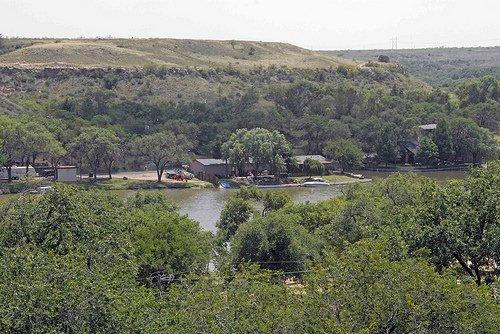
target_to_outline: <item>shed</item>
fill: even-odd
[[[200,158],[196,159],[190,163],[190,169],[193,173],[197,177],[201,179],[209,179],[215,177],[227,177],[230,172],[230,168],[225,160],[220,159],[206,158]]]
[[[77,180],[77,167],[75,166],[58,166],[56,170],[56,175],[55,180],[61,182],[76,182]]]

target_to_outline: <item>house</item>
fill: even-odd
[[[319,161],[321,163],[322,163],[325,168],[325,169],[329,169],[332,165],[332,161],[328,160],[324,156],[320,155],[300,155],[292,157],[297,161],[300,170],[302,167],[304,163],[307,159]]]
[[[416,155],[418,150],[419,144],[419,142],[415,140],[408,140],[403,144],[405,151],[404,163],[409,164],[413,164],[415,163]]]
[[[61,182],[76,182],[77,180],[77,168],[74,166],[59,166],[56,168],[55,179],[56,181]]]
[[[198,178],[204,180],[210,180],[216,178],[224,178],[229,176],[231,171],[230,167],[225,160],[220,159],[206,158],[199,158],[191,162],[189,166],[192,173]]]

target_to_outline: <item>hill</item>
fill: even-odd
[[[5,53],[0,56],[0,112],[16,115],[23,120],[34,120],[53,130],[64,147],[70,147],[74,138],[91,126],[106,128],[117,134],[125,144],[137,137],[167,130],[185,135],[193,142],[195,154],[220,158],[222,144],[239,128],[261,128],[280,131],[292,145],[297,154],[322,154],[328,141],[350,138],[360,145],[364,152],[377,152],[387,163],[402,160],[406,151],[405,143],[413,139],[419,124],[435,123],[444,118],[454,118],[453,128],[465,127],[480,137],[489,138],[477,125],[498,133],[498,82],[490,76],[454,89],[437,89],[411,75],[404,67],[376,62],[351,62],[286,44],[249,42],[174,40],[155,39],[147,40],[44,40],[8,39],[4,45]],[[127,158],[121,166],[135,162]]]
[[[354,50],[322,51],[323,54],[348,59],[355,61],[376,61],[379,55],[386,55],[390,57],[391,62],[399,63],[407,68],[415,76],[433,85],[446,85],[460,80],[480,77],[488,74],[500,79],[500,46],[495,47],[459,48],[436,48],[414,49],[384,50]]]
[[[286,66],[299,68],[334,67],[340,64],[352,64],[356,62],[344,60],[284,43],[245,41],[232,41],[173,39],[22,39],[11,38],[4,41],[3,54],[0,55],[0,66],[56,67],[140,67],[152,65],[171,67],[192,67],[207,68],[224,67],[230,65],[240,68],[249,68],[257,66]]]

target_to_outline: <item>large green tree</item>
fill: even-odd
[[[361,167],[363,159],[363,152],[359,146],[352,140],[345,139],[341,140],[328,142],[323,151],[326,156],[336,162],[340,167],[342,171],[351,171],[357,168]]]
[[[26,134],[23,126],[19,121],[5,117],[0,116],[0,151],[3,158],[3,166],[6,168],[8,176],[8,181],[11,182],[12,178],[12,166],[15,166],[16,161],[20,161],[23,155],[23,148],[22,141]]]
[[[101,165],[105,165],[105,166],[110,178],[113,164],[119,151],[119,139],[112,131],[105,129],[94,127],[90,127],[84,129],[78,137],[76,137],[70,145],[70,151],[75,158],[88,166],[92,172],[94,180],[97,180],[97,174]]]
[[[144,161],[155,165],[157,174],[157,181],[160,182],[165,170],[169,165],[180,164],[189,160],[190,152],[192,145],[188,138],[181,134],[177,135],[169,131],[163,131],[153,134],[144,136],[136,139],[132,144],[132,150],[134,154]]]
[[[277,131],[271,131],[260,128],[256,128],[251,130],[244,129],[240,129],[231,135],[228,141],[223,145],[222,149],[223,157],[236,166],[240,168],[247,164],[252,165],[255,173],[259,173],[264,168],[268,168],[274,173],[285,170],[285,158],[291,154],[291,149],[290,145],[282,134]]]
[[[425,199],[422,203],[415,220],[416,224],[413,228],[413,232],[409,234],[410,242],[416,246],[424,247],[430,250],[432,256],[431,260],[440,267],[446,266],[455,261],[460,265],[466,274],[474,278],[478,285],[483,283],[486,276],[490,281],[495,274],[495,269],[500,261],[500,163],[494,162],[484,169],[474,169],[466,180],[458,181],[453,181],[445,186],[427,190]]]

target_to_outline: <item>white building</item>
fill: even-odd
[[[76,182],[77,180],[77,168],[74,166],[58,166],[56,172],[56,181],[61,182]]]
[[[31,166],[28,167],[28,171],[26,171],[26,167],[24,166],[12,166],[11,169],[11,176],[14,178],[23,178],[27,176],[32,177],[37,176],[35,169]],[[3,167],[4,168],[0,167],[0,179],[7,179],[8,175],[7,168]]]

